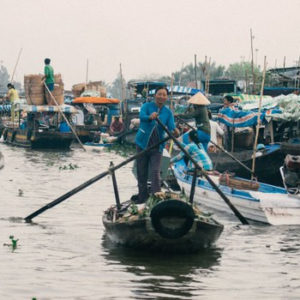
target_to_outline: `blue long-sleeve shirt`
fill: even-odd
[[[213,165],[211,160],[204,148],[202,144],[200,142],[199,147],[194,143],[192,142],[188,144],[185,144],[181,143],[181,144],[184,148],[191,156],[194,160],[198,162],[198,163],[204,170],[209,171],[213,169]],[[179,154],[171,159],[171,162],[174,163],[180,160],[185,156],[184,152],[181,151]],[[189,160],[188,165],[188,170],[194,170],[194,165],[191,160]]]
[[[135,141],[138,146],[143,149],[147,148],[153,130],[157,127],[159,138],[161,141],[164,137],[165,133],[162,127],[158,125],[156,121],[148,119],[153,112],[159,112],[159,118],[164,125],[171,131],[175,130],[175,126],[174,117],[172,111],[164,105],[159,111],[159,108],[155,102],[148,102],[143,104],[140,111],[140,126],[138,132],[137,132]],[[159,149],[162,153],[165,144],[161,144]]]

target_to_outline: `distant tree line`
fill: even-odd
[[[196,68],[193,63],[184,66],[179,70],[173,72],[173,84],[178,85],[185,86],[189,85],[197,80],[198,82],[208,80],[226,79],[240,81],[244,82],[246,86],[246,92],[251,93],[253,90],[252,84],[255,82],[254,92],[257,93],[260,91],[260,87],[262,76],[262,72],[259,66],[255,65],[252,73],[252,66],[250,62],[243,61],[230,64],[227,68],[222,65],[218,65],[214,62],[210,63],[204,62],[198,62]],[[107,86],[109,93],[114,97],[121,99],[122,88],[126,87],[126,80],[122,77],[123,82],[121,84],[121,74],[119,73],[111,85]],[[141,81],[162,81],[169,85],[171,84],[171,75],[159,76],[161,75],[150,74],[138,79]],[[267,74],[265,84],[269,84],[269,78]],[[124,91],[123,89],[123,95],[128,96]]]

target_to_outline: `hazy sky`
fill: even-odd
[[[180,69],[182,65],[193,62],[195,53],[199,61],[204,61],[205,54],[218,64],[227,66],[231,63],[250,59],[250,28],[252,28],[254,39],[254,58],[261,65],[266,54],[269,67],[274,67],[277,58],[277,67],[282,66],[285,55],[287,66],[294,66],[300,55],[300,0],[163,0],[0,0],[1,15],[0,20],[0,62],[6,66],[11,75],[13,71],[19,51],[23,49],[16,71],[15,79],[22,82],[24,74],[35,74],[43,72],[43,61],[45,57],[51,58],[55,72],[62,74],[67,89],[73,84],[85,81],[87,60],[89,60],[88,80],[104,80],[108,83],[115,79],[119,71],[119,64],[122,63],[123,75],[126,80],[153,73],[167,76]]]

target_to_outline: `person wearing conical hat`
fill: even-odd
[[[210,140],[210,124],[208,114],[207,107],[210,103],[210,102],[203,94],[199,92],[193,96],[188,100],[188,103],[192,105],[192,109],[188,110],[186,114],[180,116],[184,118],[190,118],[194,116],[197,129],[198,138],[203,145],[207,151],[207,147]],[[183,143],[188,143],[188,137],[184,135],[183,138]]]

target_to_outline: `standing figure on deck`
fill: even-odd
[[[206,106],[210,104],[210,102],[203,94],[199,92],[190,98],[188,101],[189,104],[193,104],[193,109],[192,111],[188,111],[184,114],[179,116],[182,118],[190,118],[194,116],[197,129],[198,138],[199,140],[203,145],[203,146],[207,152],[207,147],[210,140],[210,125],[207,108]],[[183,143],[188,144],[189,142],[186,134],[183,137]]]
[[[223,124],[224,138],[224,148],[229,151],[232,151],[232,136],[234,133],[234,129],[235,128],[224,125]],[[223,99],[223,109],[225,108],[234,109],[234,99],[232,96],[228,95],[225,95]]]
[[[10,101],[11,107],[11,121],[14,122],[15,116],[15,101],[20,99],[18,93],[13,84],[9,83],[7,85],[8,90],[7,94],[5,98]]]
[[[45,64],[44,69],[44,75],[42,78],[42,79],[45,83],[47,87],[45,90],[46,99],[49,99],[49,93],[47,89],[48,88],[51,93],[54,89],[54,70],[52,66],[50,64],[51,60],[48,58],[47,57],[44,61]],[[48,94],[48,98],[47,96]]]
[[[221,146],[222,146],[222,142],[221,145],[219,145],[218,138],[221,137],[223,137],[224,133],[223,129],[220,126],[217,122],[212,119],[212,115],[211,111],[208,111],[209,120],[211,128],[211,140],[208,145],[208,152],[213,152],[213,153],[217,152],[217,147],[214,145],[216,144],[220,146]]]
[[[164,138],[165,134],[163,128],[155,121],[158,117],[164,125],[177,137],[179,133],[178,129],[175,126],[173,112],[167,107],[164,104],[168,98],[168,89],[165,87],[158,87],[155,92],[155,102],[147,102],[142,105],[140,112],[140,126],[136,136],[135,142],[138,153],[160,142]],[[160,169],[162,153],[165,145],[164,143],[147,152],[138,158],[137,159],[137,175],[139,195],[138,196],[138,203],[143,203],[147,200],[149,196],[147,183],[148,177],[148,171],[149,163],[151,166],[151,193],[153,194],[161,191],[160,176]]]

